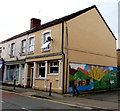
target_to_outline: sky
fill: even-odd
[[[78,11],[84,9],[93,5],[96,5],[98,9],[107,23],[110,28],[118,40],[118,4],[119,0],[1,0],[0,3],[0,42],[4,40],[9,38],[26,31],[30,29],[30,19],[32,18],[36,18],[41,19],[41,23],[43,24],[45,23],[53,20],[70,14]],[[118,49],[118,45],[117,43],[117,47]]]

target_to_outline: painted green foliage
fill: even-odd
[[[105,89],[118,87],[117,80],[117,71],[115,70],[111,70],[113,71],[110,71],[105,75],[103,77],[100,81],[97,82],[99,83],[94,84],[94,89]],[[95,79],[94,81],[96,81]]]

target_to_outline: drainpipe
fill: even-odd
[[[68,75],[68,27],[66,22],[66,52],[67,50],[66,55],[66,88],[65,93],[67,93],[67,83],[68,77],[67,79]]]
[[[62,88],[63,86],[62,90],[63,88],[62,92],[63,94],[67,92],[67,81],[68,77],[67,79],[68,75],[68,28],[67,23],[63,21],[62,24],[62,47],[63,61],[63,83]],[[66,23],[66,30],[65,28],[66,32],[66,51],[67,49],[66,58],[66,70],[65,67],[65,55],[63,50],[64,48],[64,23]],[[65,73],[65,69],[66,71],[66,80],[64,79]],[[64,84],[66,81],[66,87],[64,91]]]
[[[65,69],[64,70],[65,64],[65,55],[63,50],[64,48],[64,20],[62,23],[62,47],[61,47],[63,58],[63,74],[62,87],[62,92],[64,95],[64,81]]]

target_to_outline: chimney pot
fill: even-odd
[[[32,18],[31,20],[30,29],[32,29],[41,25],[41,20],[36,18]]]

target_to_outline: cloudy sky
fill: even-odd
[[[24,32],[30,29],[30,19],[33,18],[37,18],[41,19],[42,24],[58,18],[65,16],[78,11],[84,9],[93,5],[96,5],[105,20],[113,32],[117,39],[118,37],[118,4],[119,0],[1,0],[0,3],[0,41],[2,41],[6,39],[16,35],[20,33]]]

